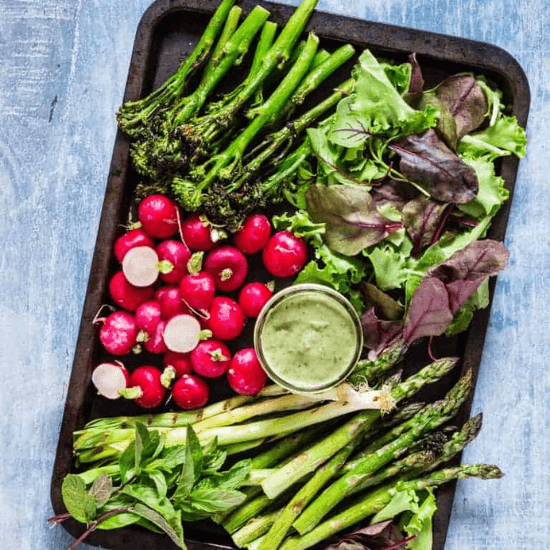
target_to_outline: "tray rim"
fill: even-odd
[[[83,308],[52,474],[51,487],[51,502],[56,515],[64,511],[60,494],[61,480],[69,470],[72,462],[72,430],[78,423],[77,412],[85,398],[86,389],[90,383],[91,365],[86,366],[87,384],[82,384],[82,368],[80,357],[92,357],[95,330],[91,323],[105,290],[102,280],[95,275],[109,270],[110,255],[100,253],[102,236],[115,234],[124,200],[124,191],[129,161],[129,138],[117,129]],[[485,42],[353,17],[315,10],[305,31],[315,29],[321,21],[329,21],[318,34],[321,38],[349,41],[353,43],[403,54],[406,50],[359,40],[346,30],[346,25],[358,27],[374,32],[376,36],[409,33],[408,41],[417,47],[408,51],[439,61],[450,61],[497,73],[511,85],[512,112],[524,128],[527,124],[530,105],[529,83],[521,65],[513,56],[501,47]],[[145,72],[151,52],[150,44],[155,31],[162,20],[174,12],[189,11],[207,15],[211,14],[219,4],[219,0],[155,0],[142,15],[136,31],[123,98],[123,102],[139,98],[145,86]],[[482,353],[496,279],[491,280],[491,305],[475,318],[467,333],[461,373],[470,368],[474,370],[474,388]],[[507,158],[502,172],[511,190],[507,208],[492,230],[500,240],[504,239],[520,159]],[[139,530],[140,547],[177,548],[166,536]],[[445,508],[444,531],[438,535],[444,545],[449,522],[456,481],[439,490],[450,504]],[[253,3],[262,5],[285,20],[296,8],[292,6],[259,0]],[[211,550],[232,548],[211,542],[185,540],[190,549],[206,548]],[[107,531],[97,531],[87,540],[91,544],[104,544],[110,537]],[[492,57],[485,56],[474,62],[467,57],[468,48],[490,51]],[[75,538],[83,525],[71,519],[61,525]],[[504,73],[496,62],[497,58],[508,67]],[[477,347],[468,345],[476,332]],[[118,531],[135,532],[136,527],[126,527]],[[439,51],[433,51],[434,44],[445,46]],[[470,410],[473,394],[464,407]],[[123,543],[106,548],[126,548]],[[455,59],[449,60],[449,49],[455,54]]]

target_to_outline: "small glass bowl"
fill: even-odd
[[[259,360],[267,375],[276,383],[292,392],[303,394],[314,394],[328,390],[343,382],[350,374],[361,355],[363,346],[363,333],[360,318],[353,306],[343,295],[331,288],[323,285],[306,283],[290,286],[278,292],[265,304],[256,321],[254,332],[254,346]],[[319,293],[343,307],[353,324],[355,335],[355,347],[351,360],[342,370],[341,375],[322,384],[301,386],[288,382],[273,370],[266,358],[262,342],[262,333],[270,314],[277,305],[297,295],[318,294]]]

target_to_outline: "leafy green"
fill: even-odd
[[[221,471],[227,455],[218,449],[216,440],[212,441],[203,449],[196,434],[191,426],[186,427],[186,445],[178,445],[165,449],[165,438],[155,430],[148,430],[143,424],[136,422],[134,440],[120,456],[117,473],[109,465],[109,475],[99,467],[95,469],[97,477],[86,476],[87,482],[80,475],[70,474],[65,478],[62,487],[63,498],[68,511],[79,522],[90,524],[84,536],[96,528],[105,530],[113,529],[136,523],[153,531],[166,533],[178,547],[185,549],[182,521],[195,521],[226,510],[243,501],[246,496],[237,489],[249,475],[252,463],[248,460],[240,461],[227,470]],[[121,480],[119,485],[115,485],[116,478]]]
[[[387,505],[373,517],[370,524],[375,524],[401,516],[398,522],[399,528],[409,535],[416,536],[407,544],[408,548],[416,550],[431,550],[433,541],[432,534],[432,518],[437,508],[433,491],[430,489],[420,491],[406,490],[400,489],[398,484],[395,494]]]
[[[63,481],[61,489],[63,501],[67,510],[73,518],[82,523],[87,523],[95,519],[97,506],[95,497],[88,493],[85,482],[77,475],[73,474],[68,474]]]
[[[346,147],[356,147],[363,144],[370,136],[380,134],[391,136],[405,135],[420,132],[435,125],[437,118],[436,110],[429,105],[423,110],[415,110],[408,105],[389,78],[387,72],[370,51],[366,49],[361,55],[354,69],[353,75],[356,83],[354,93],[340,101],[338,105],[334,122],[329,134],[329,138],[332,143]]]
[[[324,240],[331,250],[346,256],[354,256],[365,248],[375,244],[402,227],[402,222],[396,222],[380,213],[367,190],[345,185],[326,186],[317,184],[309,187],[306,195],[309,215],[314,222],[325,224]]]

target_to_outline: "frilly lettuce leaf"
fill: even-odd
[[[371,522],[373,524],[394,518],[400,514],[402,515],[398,523],[400,529],[410,536],[414,535],[416,537],[409,542],[407,548],[414,550],[431,550],[433,542],[432,529],[432,519],[437,508],[434,494],[431,489],[421,491],[403,490],[397,490],[391,501],[379,512],[375,515]]]
[[[384,68],[369,50],[365,50],[360,57],[353,73],[356,83],[354,92],[339,102],[333,124],[329,134],[329,139],[332,143],[346,147],[356,147],[364,143],[371,135],[382,134],[389,136],[405,135],[420,132],[435,125],[437,121],[437,110],[429,105],[423,110],[416,110],[410,107],[393,84]]]

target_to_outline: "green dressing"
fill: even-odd
[[[266,315],[259,335],[263,358],[275,381],[279,381],[288,387],[311,391],[327,388],[342,380],[348,373],[356,358],[358,343],[358,327],[348,308],[328,293],[321,291],[309,291],[288,294],[269,309]]]

